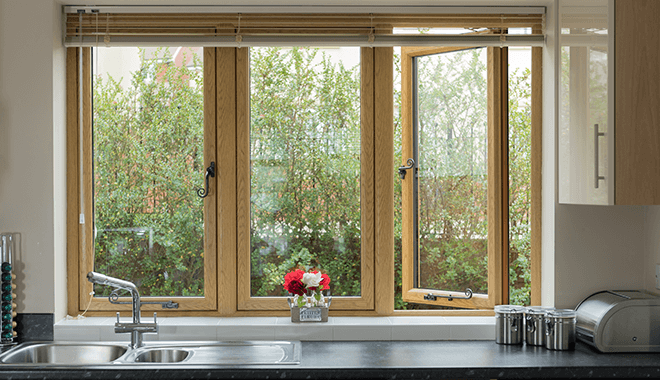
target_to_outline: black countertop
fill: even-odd
[[[300,365],[259,366],[198,366],[194,367],[181,365],[146,365],[128,368],[121,366],[49,368],[43,366],[27,368],[8,365],[0,365],[0,378],[25,379],[45,378],[54,379],[221,379],[328,379],[332,378],[355,379],[375,378],[388,379],[481,378],[485,379],[556,378],[660,378],[660,353],[630,353],[604,354],[578,341],[575,351],[550,351],[542,347],[497,345],[494,341],[387,341],[383,342],[302,342],[302,359]]]

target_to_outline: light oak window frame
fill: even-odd
[[[362,129],[361,164],[362,230],[362,295],[353,299],[336,297],[330,315],[492,315],[492,303],[478,305],[489,309],[473,310],[394,310],[394,218],[393,195],[394,167],[392,160],[394,151],[393,130],[393,48],[362,48],[361,121]],[[240,171],[232,165],[218,165],[217,188],[220,192],[209,210],[216,209],[214,255],[209,255],[204,274],[211,283],[205,286],[205,298],[188,304],[182,304],[183,311],[160,310],[157,306],[144,305],[143,310],[157,310],[165,315],[229,316],[288,315],[283,298],[259,302],[250,298],[239,278],[249,278],[249,238],[244,227],[249,221],[249,200],[240,194],[249,194],[249,171]],[[249,94],[247,49],[233,48],[205,48],[205,123],[214,123],[215,138],[204,140],[214,141],[215,162],[235,162],[244,166],[249,158],[249,139],[246,127],[249,123]],[[90,264],[82,255],[83,243],[89,253],[93,244],[82,241],[82,229],[78,222],[80,197],[79,191],[78,88],[78,48],[67,48],[67,189],[68,311],[72,316],[82,312],[86,306],[92,286],[84,278]],[[532,48],[532,146],[532,304],[540,304],[541,138],[541,68],[542,48]],[[356,28],[352,31],[359,34],[386,33],[394,27],[459,27],[465,25],[490,28],[502,26],[502,15],[393,15],[375,20],[371,15],[365,15],[357,21],[355,15],[349,15],[342,23]],[[217,17],[204,15],[171,14],[152,18],[145,24],[143,15],[129,15],[128,19],[112,18],[127,22],[113,32],[113,36],[136,33],[136,26],[147,26],[146,32],[170,36],[189,32],[218,34]],[[304,15],[257,15],[267,21],[275,21],[276,33],[328,33],[327,26],[337,26],[337,14],[328,19],[308,17]],[[106,307],[98,302],[109,304],[105,299],[92,301],[88,315],[111,315],[111,311],[130,310],[130,306],[114,305]],[[95,15],[83,14],[83,36],[95,38]],[[67,15],[66,38],[78,39],[78,16]],[[83,98],[83,118],[87,130],[91,125],[91,105],[89,94]],[[516,25],[532,27],[537,35],[541,33],[542,17],[533,17]],[[171,23],[185,23],[197,25],[193,30],[162,27]],[[231,15],[223,25],[231,31],[237,28],[236,17]],[[504,275],[499,286],[502,290],[501,302],[507,302],[504,290],[508,285],[508,276]],[[88,131],[83,138],[86,153],[91,150],[91,135]],[[84,165],[88,177],[91,167],[91,155],[84,154]],[[90,78],[89,61],[83,60],[84,78]],[[91,210],[91,192],[87,191],[85,201],[85,210]],[[90,80],[85,79],[85,95],[91,92]],[[309,20],[311,24],[296,30],[302,20]],[[256,21],[254,33],[264,32]],[[87,224],[86,236],[91,236],[91,225]],[[84,48],[85,55],[89,55],[90,49]],[[501,260],[503,272],[506,260]]]
[[[385,130],[392,127],[391,122],[377,117],[376,110],[380,107],[392,109],[383,99],[387,98],[386,84],[392,82],[392,48],[362,48],[360,50],[361,94],[360,98],[361,152],[360,156],[361,250],[361,290],[359,296],[333,296],[332,310],[350,310],[373,311],[375,307],[375,292],[374,263],[376,244],[375,220],[382,220],[384,216],[376,217],[376,194],[387,190],[384,181],[387,176],[383,175],[376,177],[376,156],[387,163],[385,154],[387,149],[376,150],[376,145],[384,145],[384,141],[376,142],[376,136],[386,135]],[[237,48],[236,54],[236,82],[241,90],[236,92],[237,113],[243,116],[237,123],[236,136],[237,168],[237,180],[223,178],[223,185],[230,186],[235,180],[238,206],[237,235],[238,310],[244,311],[255,310],[288,310],[288,304],[280,297],[251,297],[250,278],[251,263],[250,256],[250,153],[249,62],[249,48]],[[376,104],[376,96],[380,103]],[[386,112],[385,108],[378,112]],[[383,73],[390,73],[389,77]]]
[[[487,190],[488,206],[488,295],[474,293],[470,299],[460,299],[466,295],[459,292],[415,287],[415,242],[413,198],[413,175],[406,176],[402,181],[402,299],[407,302],[468,309],[491,309],[496,305],[509,302],[509,222],[508,197],[509,193],[508,146],[508,48],[487,47],[488,168],[489,185]],[[540,48],[532,48],[532,98],[531,102],[532,116],[532,163],[531,180],[532,184],[531,225],[531,305],[540,305],[540,276],[541,154],[541,66],[542,52]],[[401,53],[402,119],[402,160],[413,157],[413,69],[413,58],[418,57],[464,50],[469,48],[445,47],[402,47]],[[424,298],[428,293],[441,297],[431,301]],[[457,297],[449,301],[449,296]]]
[[[508,186],[503,182],[502,174],[506,173],[508,179],[508,168],[504,159],[507,155],[506,146],[503,142],[507,141],[504,128],[507,124],[508,102],[508,88],[506,80],[506,71],[502,69],[507,67],[508,48],[489,48],[487,50],[487,67],[488,181],[487,197],[488,201],[488,295],[475,294],[469,299],[461,299],[464,295],[460,293],[415,287],[414,268],[416,264],[414,259],[415,245],[414,239],[413,174],[402,180],[402,298],[407,302],[472,309],[489,308],[501,303],[504,296],[503,275],[503,264],[504,254],[503,237],[508,235],[508,208],[506,208],[508,197]],[[412,75],[413,59],[417,57],[461,51],[470,48],[444,48],[402,48],[402,157],[413,157],[413,124],[412,111],[414,93]],[[460,298],[442,298],[432,301],[424,299],[427,294],[439,296],[454,296]]]
[[[106,297],[90,297],[94,285],[86,279],[86,274],[94,270],[93,213],[93,188],[92,97],[91,48],[67,48],[66,88],[67,100],[67,245],[68,256],[67,275],[68,314],[77,315],[87,309],[95,316],[94,312],[117,311],[131,311],[131,304],[111,304]],[[209,196],[204,199],[204,222],[205,228],[204,253],[204,297],[142,297],[151,301],[166,302],[170,300],[179,304],[178,313],[217,310],[217,283],[216,228],[217,213],[216,208],[216,189],[213,183],[209,190]],[[204,49],[204,167],[216,160],[216,132],[214,127],[216,110],[215,81],[215,65],[208,63],[215,60],[215,49]],[[82,118],[82,142],[80,141],[79,108],[80,101],[79,97],[80,65],[82,60]],[[141,311],[157,311],[165,315],[174,313],[159,306],[144,304]],[[86,224],[79,223],[80,215],[84,209]],[[131,297],[119,297],[120,302],[129,302]],[[80,159],[84,170],[80,175]],[[81,144],[83,157],[80,158]],[[81,203],[81,186],[83,199]]]

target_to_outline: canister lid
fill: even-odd
[[[534,306],[530,306],[532,307],[528,307],[525,311],[526,314],[533,315],[543,315],[550,311],[554,311],[555,309],[554,307]]]
[[[515,305],[498,305],[494,307],[494,309],[495,313],[500,314],[523,314],[525,310],[525,308],[521,306]]]
[[[567,319],[576,318],[577,314],[575,310],[569,309],[557,309],[559,310],[554,310],[546,312],[546,317],[549,318],[558,318]]]

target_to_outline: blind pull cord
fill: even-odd
[[[238,13],[238,22],[236,36],[237,48],[241,48],[242,36],[240,33],[241,23],[241,13]]]

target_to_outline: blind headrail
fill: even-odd
[[[270,35],[258,36],[251,35],[238,38],[231,36],[117,36],[112,38],[112,46],[168,46],[237,47],[277,46],[283,47],[298,46],[333,47],[351,46],[368,47],[416,46],[451,46],[464,47],[503,46],[543,46],[545,39],[545,35],[376,35],[371,37],[365,36],[307,35]],[[83,36],[82,41],[77,37],[66,37],[65,46],[69,47],[76,46],[93,47],[98,46],[98,39],[92,36]]]
[[[87,13],[93,12],[120,14],[187,14],[193,13],[214,14],[248,14],[252,13],[281,14],[303,13],[310,14],[336,13],[351,14],[379,14],[384,13],[397,14],[401,13],[410,14],[520,14],[541,15],[546,13],[546,8],[541,6],[419,6],[412,5],[392,6],[367,6],[349,5],[343,6],[313,5],[297,6],[275,5],[271,6],[255,5],[243,5],[239,6],[231,5],[171,6],[130,6],[63,6],[63,13],[68,14],[76,14],[80,11]]]
[[[489,30],[493,33],[512,28],[532,28],[537,33],[544,31],[544,15],[523,13],[476,14],[428,14],[392,13],[367,14],[339,13],[287,13],[277,14],[255,13],[244,14],[182,13],[105,13],[93,9],[89,12],[69,13],[65,15],[66,26],[64,33],[65,46],[75,46],[75,40],[85,40],[89,37],[114,45],[118,43],[158,44],[163,40],[199,41],[217,46],[227,46],[225,40],[240,35],[242,39],[252,35],[254,41],[260,40],[275,44],[278,39],[300,36],[308,36],[327,41],[337,40],[341,36],[357,41],[359,36],[391,34],[394,28],[460,28],[475,31]],[[418,35],[421,41],[433,38],[443,41],[443,37],[429,33]],[[413,41],[415,36],[399,38],[403,41]],[[508,40],[512,43],[517,39],[509,36]],[[466,41],[473,41],[473,36]]]

